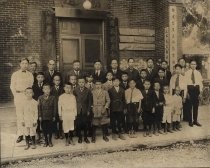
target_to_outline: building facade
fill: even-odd
[[[36,61],[38,64],[38,71],[42,71],[46,69],[47,62],[50,58],[56,60],[58,70],[64,72],[71,68],[73,60],[80,59],[83,69],[91,69],[95,59],[102,59],[105,68],[109,63],[111,58],[116,58],[121,61],[130,57],[135,58],[139,64],[143,64],[144,60],[148,58],[160,59],[166,59],[173,65],[177,58],[182,56],[181,37],[182,39],[182,4],[176,1],[161,0],[90,0],[92,9],[85,9],[84,4],[85,0],[0,0],[0,68],[1,86],[0,91],[1,97],[0,102],[5,102],[11,100],[12,96],[9,87],[11,75],[14,71],[18,69],[20,57],[28,57],[30,61]]]

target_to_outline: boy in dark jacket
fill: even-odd
[[[50,95],[50,90],[51,88],[49,84],[44,84],[43,89],[44,95],[40,96],[38,100],[38,113],[39,119],[41,123],[42,128],[45,139],[45,142],[44,147],[47,147],[49,144],[49,147],[53,147],[52,140],[53,122],[55,121],[55,118],[57,110],[57,104],[56,99],[55,97]]]

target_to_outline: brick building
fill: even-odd
[[[1,84],[0,93],[1,97],[0,102],[5,102],[11,100],[12,96],[9,88],[11,73],[18,69],[19,59],[22,57],[27,57],[32,61],[38,62],[38,71],[46,69],[46,64],[49,59],[53,59],[57,61],[57,69],[63,72],[71,68],[71,64],[74,59],[80,59],[83,69],[91,69],[93,60],[99,58],[103,61],[105,69],[111,58],[117,58],[121,60],[124,58],[133,57],[137,59],[146,59],[149,57],[156,59],[165,57],[173,64],[174,60],[170,61],[170,57],[176,59],[182,55],[181,45],[182,11],[182,4],[176,1],[160,0],[90,0],[92,7],[90,10],[84,9],[83,4],[85,0],[0,0],[0,72]],[[175,8],[176,14],[171,16],[170,11],[170,6],[173,12]],[[170,23],[170,16],[175,22],[175,27],[173,27],[174,22]],[[174,44],[168,47],[168,43]],[[176,53],[170,54],[170,50]],[[175,31],[175,34],[169,35]]]

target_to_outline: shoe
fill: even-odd
[[[88,138],[84,138],[84,142],[88,144],[90,143],[89,139]]]
[[[195,122],[193,124],[199,127],[203,126],[200,124],[201,123]]]
[[[43,146],[43,147],[47,147],[49,144],[45,142]]]
[[[53,147],[53,145],[50,141],[49,146],[49,147]]]
[[[32,144],[31,147],[32,149],[36,149],[36,145],[34,144]]]
[[[149,137],[152,137],[152,132],[150,131],[149,133]]]
[[[20,143],[23,139],[23,136],[19,136],[16,142],[16,143]]]
[[[25,150],[27,150],[31,147],[29,146],[31,145],[27,144],[24,149]]]
[[[66,140],[65,146],[69,146],[69,140]]]
[[[70,138],[69,143],[70,144],[74,146],[75,144],[72,138],[71,140]]]
[[[109,141],[108,137],[105,135],[104,134],[103,139],[106,143],[107,142]]]
[[[181,131],[181,129],[180,128],[176,128],[177,131]]]
[[[156,136],[159,136],[158,132],[155,131],[153,134]]]
[[[175,132],[170,129],[166,130],[170,133],[174,133]]]
[[[158,130],[159,135],[160,134],[163,134],[163,131],[162,130]]]
[[[64,139],[64,138],[63,134],[60,134],[60,139]]]
[[[190,122],[189,125],[191,127],[193,127],[193,123]]]
[[[125,136],[123,134],[119,134],[119,138],[122,140],[126,140]]]
[[[116,134],[112,134],[112,138],[113,140],[117,140],[117,135]]]
[[[143,134],[144,137],[147,137],[147,133],[146,130]]]
[[[97,142],[96,141],[95,137],[92,137],[91,142],[93,143]]]
[[[133,134],[132,137],[133,138],[137,138],[137,136],[135,132],[131,133]]]
[[[82,142],[82,138],[80,138],[77,140],[79,141],[77,142],[81,144]]]
[[[59,135],[57,133],[54,137],[55,139],[59,139]]]

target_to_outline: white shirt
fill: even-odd
[[[19,70],[17,71],[12,74],[10,88],[14,96],[18,91],[23,92],[24,92],[26,88],[31,87],[32,87],[34,81],[34,77],[33,77],[32,73],[26,70],[26,72],[22,72],[22,70]]]
[[[125,96],[126,102],[127,104],[133,102],[131,103],[136,103],[140,102],[143,98],[143,96],[140,90],[136,88],[133,89],[133,93],[131,88],[127,88],[129,89],[125,90]],[[132,96],[131,94],[132,92]]]
[[[119,92],[119,85],[118,87],[114,87],[117,92]]]
[[[195,84],[193,84],[191,77],[192,77],[192,69],[190,69],[186,72],[185,73],[185,77],[187,81],[187,85],[197,85],[201,86],[199,87],[200,91],[201,92],[203,88],[203,79],[200,72],[198,70],[194,70]]]

